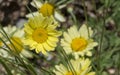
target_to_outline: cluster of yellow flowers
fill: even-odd
[[[16,51],[15,49],[16,47],[17,51],[17,52],[21,53],[23,51],[24,47],[23,45],[25,45],[29,46],[31,50],[35,50],[37,52],[35,53],[40,53],[40,52],[44,54],[45,55],[47,55],[47,52],[52,51],[56,50],[54,49],[58,46],[59,40],[60,42],[61,47],[63,47],[64,51],[66,54],[67,55],[71,54],[76,58],[74,59],[70,59],[70,62],[73,67],[71,68],[73,69],[72,71],[70,67],[66,67],[64,64],[56,65],[54,70],[52,71],[57,75],[95,75],[95,72],[92,72],[91,69],[92,67],[90,66],[91,62],[90,59],[84,57],[86,56],[84,55],[88,56],[92,56],[92,54],[91,50],[96,46],[97,46],[97,42],[93,42],[95,41],[90,37],[92,37],[93,31],[91,28],[84,24],[79,28],[75,25],[74,25],[71,27],[66,31],[62,33],[62,31],[57,30],[57,28],[59,25],[58,21],[56,21],[56,19],[59,20],[53,15],[57,13],[56,12],[53,6],[47,2],[43,3],[45,4],[37,3],[40,1],[34,0],[32,3],[33,5],[37,7],[39,6],[37,14],[33,13],[26,16],[30,18],[29,19],[27,23],[25,23],[24,28],[24,33],[22,29],[22,31],[17,30],[14,26],[14,31],[9,32],[9,29],[5,29],[7,33],[8,31],[12,36],[10,36],[10,39],[13,45],[9,44],[8,46],[14,51]],[[58,37],[62,36],[63,34],[63,38],[61,39]],[[0,42],[0,46],[2,46],[2,42]],[[64,21],[64,19],[62,16],[63,20],[60,21]],[[12,46],[14,45],[15,47]]]
[[[97,42],[94,42],[94,41],[91,37],[93,33],[92,29],[90,27],[86,28],[88,27],[84,24],[78,29],[77,30],[77,26],[73,25],[73,26],[69,28],[67,32],[63,32],[63,37],[60,41],[61,45],[66,53],[67,54],[71,54],[76,57],[75,58],[74,61],[72,58],[70,61],[71,65],[72,63],[73,68],[75,71],[73,72],[69,69],[71,68],[66,67],[62,64],[58,65],[55,66],[56,69],[52,71],[57,75],[95,75],[95,72],[91,72],[91,65],[90,67],[91,62],[90,59],[84,57],[85,55],[89,56],[93,55],[92,54],[91,50],[96,46],[97,46]],[[39,6],[41,7],[39,9],[38,7],[39,14],[38,12],[36,16],[33,12],[33,17],[30,17],[28,23],[25,24],[25,28],[24,28],[26,36],[26,38],[24,42],[25,44],[30,46],[31,50],[35,50],[37,53],[42,52],[44,54],[46,54],[46,52],[55,50],[55,46],[56,48],[58,41],[59,43],[59,38],[57,37],[61,36],[62,32],[57,30],[56,28],[59,26],[58,22],[54,19],[53,15],[55,10],[53,6],[50,4],[46,2],[47,3],[42,4],[36,1],[31,3],[35,6],[34,2],[35,4],[36,2],[36,7]]]

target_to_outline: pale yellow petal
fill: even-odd
[[[30,52],[26,50],[22,50],[21,55],[28,58],[33,58],[32,52],[31,54]]]
[[[36,11],[37,12],[33,12],[26,15],[27,18],[33,18],[34,16],[38,16],[40,13]]]
[[[81,62],[80,58],[78,56],[79,59],[76,59],[79,61],[77,61],[72,65],[76,65],[74,67],[76,71],[79,71],[81,68],[80,60]]]
[[[76,55],[76,57],[80,55],[80,56],[84,56],[85,55],[85,51],[81,51],[77,52],[74,52],[74,55]]]
[[[37,8],[40,8],[43,4],[38,0],[33,0],[31,3],[31,5]]]
[[[24,30],[22,29],[17,29],[17,31],[12,35],[18,37],[22,39],[24,35]]]
[[[36,29],[37,26],[37,28],[40,27],[44,28],[44,26],[42,24],[42,22],[47,18],[43,17],[40,13],[39,15],[32,17],[28,20],[28,24],[32,29]]]
[[[3,26],[4,31],[9,35],[11,35],[16,32],[17,29],[16,26],[9,25],[4,27]]]
[[[54,20],[53,17],[45,17],[41,23],[41,26],[43,26],[43,28],[45,28],[48,29],[49,31],[50,29],[53,30],[52,28],[49,28],[49,26],[52,26],[51,24],[54,23]],[[53,25],[53,27],[57,27]],[[48,28],[49,28],[49,29]]]
[[[72,30],[72,26],[69,30],[68,28],[68,33],[71,38],[74,39],[75,38],[74,33]]]
[[[62,38],[61,41],[61,46],[70,47],[70,45],[67,41],[66,43]]]
[[[68,54],[72,53],[72,49],[69,47],[63,47],[63,48],[67,54]]]
[[[49,16],[51,17],[45,17],[44,22],[42,22],[42,25],[47,24],[49,24],[48,27],[51,26],[52,26],[56,27],[56,23],[58,26],[58,22],[56,21],[55,20],[53,16]],[[46,22],[46,23],[45,24],[45,22]]]
[[[53,23],[55,24],[50,25],[45,29],[49,30],[54,30],[55,29],[60,25],[56,22]]]
[[[34,42],[35,41],[28,39],[26,39],[23,41],[24,45],[28,45]]]
[[[41,45],[43,44],[39,44],[36,48],[36,53],[40,53],[41,52],[46,55],[47,54],[43,46]]]
[[[77,30],[77,28],[74,24],[69,30],[68,28],[68,32],[72,39],[75,37],[79,37],[80,35],[80,34]]]
[[[90,38],[93,32],[91,29],[92,28],[89,28],[89,32],[88,34],[88,30],[87,25],[83,24],[80,28],[79,30],[80,34],[80,36],[85,38],[88,39],[89,39],[89,35],[90,35]]]
[[[48,39],[49,40],[53,42],[58,42],[58,38],[49,36]]]
[[[55,30],[50,30],[52,31],[48,31],[48,35],[51,36],[58,37],[62,34],[60,30],[59,32]]]
[[[56,11],[55,11],[54,15],[57,20],[61,22],[65,22],[66,20],[64,16]]]
[[[90,43],[89,43],[86,49],[89,50],[93,49],[94,47],[98,45],[98,43],[96,42],[92,42]]]
[[[82,70],[88,69],[90,65],[91,61],[88,59],[86,59],[82,65]]]
[[[93,34],[93,29],[92,31],[91,27],[89,27],[89,32],[90,38]]]
[[[65,32],[63,33],[64,39],[65,41],[69,43],[71,43],[72,39],[70,36],[71,35],[69,35]]]
[[[57,71],[52,71],[57,75],[63,75],[61,72]]]
[[[42,44],[44,45],[43,46],[46,51],[52,51],[56,48],[49,46],[46,42]]]
[[[47,43],[52,47],[56,47],[57,46],[56,42],[50,41],[52,40],[47,40]]]
[[[71,54],[76,58],[74,59],[78,59],[80,54],[82,57],[82,54],[74,53]]]
[[[61,64],[59,66],[57,65],[55,66],[58,71],[63,74],[66,72],[67,72],[67,71],[66,67]]]
[[[25,32],[30,35],[31,33],[32,35],[33,30],[29,25],[25,24],[24,29]]]
[[[92,56],[92,52],[88,51],[86,53],[87,56]]]

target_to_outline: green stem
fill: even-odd
[[[95,12],[96,10],[96,4],[95,0],[92,0],[92,2]]]
[[[118,75],[120,75],[120,64],[118,60],[118,64],[117,62],[118,66],[117,70],[118,68]],[[119,55],[119,61],[120,59],[120,53]]]
[[[76,17],[73,12],[74,11],[70,11],[70,13],[72,17],[75,24],[76,25],[77,25],[77,21]]]
[[[71,70],[73,74],[73,75],[77,75],[75,70],[69,59],[69,58],[66,53],[63,49],[60,49],[63,55],[67,61],[68,64],[70,69],[71,69]]]
[[[72,73],[73,75],[74,73],[71,67],[72,66],[68,63],[69,59],[68,61],[62,50],[60,46],[58,49],[60,50],[57,50],[61,57],[65,58],[63,59],[67,68],[68,71],[69,69]],[[67,61],[66,62],[66,60],[67,60]]]
[[[99,43],[100,41],[99,46],[99,52],[101,53],[102,48],[102,44],[104,35],[105,29],[104,24],[105,26],[105,19],[103,17],[104,23],[103,21],[102,32],[101,37]]]
[[[4,67],[6,70],[8,75],[12,75],[11,70],[10,69],[4,61],[0,58],[0,62]]]
[[[67,66],[69,66],[66,62],[66,57],[64,60],[63,57],[64,57],[60,50],[57,50],[59,54],[59,56],[60,60],[61,58],[63,65],[64,63],[67,68],[68,71],[69,69],[69,67]]]
[[[101,58],[102,47],[103,41],[105,30],[105,23],[106,19],[105,18],[105,14],[103,17],[103,24],[102,28],[101,37],[99,41],[98,52],[98,59],[102,59]],[[101,70],[101,66],[100,68],[101,63],[102,62],[98,61],[98,69]]]
[[[27,4],[26,6],[27,8],[30,13],[32,13],[33,18],[34,16],[34,15],[31,10],[28,6]]]
[[[70,72],[71,71],[73,75],[75,75],[75,72],[73,70],[72,65],[71,65],[69,60],[64,53],[63,51],[62,53],[65,58],[65,60],[68,60],[66,61],[69,68],[68,71],[70,68]]]
[[[5,42],[2,38],[0,38],[0,42],[1,40],[2,42],[7,48],[11,50],[10,48]],[[4,49],[1,47],[0,47],[0,48]],[[7,49],[6,51],[8,51]]]
[[[52,72],[49,72],[49,71],[41,67],[39,68],[50,75],[56,75]]]
[[[82,1],[84,8],[84,13],[86,24],[87,24],[88,36],[90,39],[90,34],[88,24],[88,19],[87,14],[87,10],[85,6],[85,0],[82,0]]]

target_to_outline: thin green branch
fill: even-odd
[[[4,67],[6,70],[8,75],[12,75],[10,68],[9,68],[5,62],[6,61],[3,61],[0,57],[0,62]]]
[[[83,5],[84,9],[84,13],[86,24],[87,24],[88,36],[90,39],[90,34],[88,25],[88,21],[87,10],[85,4],[85,0],[82,0]]]
[[[61,52],[66,60],[67,60],[67,63],[70,69],[73,74],[73,75],[77,75],[75,70],[72,64],[69,59],[69,58],[64,50],[60,47],[59,50],[60,48]]]

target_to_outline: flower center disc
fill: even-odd
[[[76,38],[72,40],[71,46],[74,51],[80,51],[84,49],[85,49],[85,48],[87,45],[87,41],[83,38]]]
[[[43,16],[51,16],[54,12],[54,8],[51,4],[47,3],[46,3],[44,4],[43,4],[39,11],[39,12],[43,14]]]
[[[42,43],[46,41],[48,37],[47,32],[47,31],[41,28],[37,28],[33,33],[32,36],[33,40],[37,42],[38,43]]]
[[[3,44],[0,40],[0,48]]]
[[[16,52],[17,49],[18,53],[20,53],[22,50],[23,49],[23,44],[21,40],[19,37],[13,37],[11,39],[12,44],[10,44],[11,49]],[[14,44],[12,45],[12,44]],[[14,46],[13,46],[14,45]],[[15,47],[15,48],[14,48]]]

